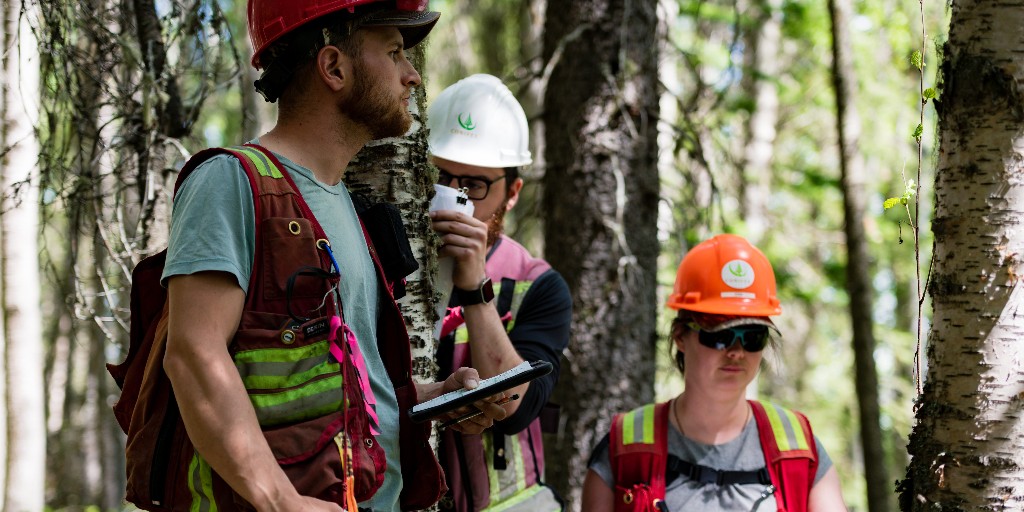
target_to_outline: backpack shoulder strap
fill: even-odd
[[[615,416],[610,430],[609,445],[609,458],[616,485],[616,508],[623,499],[633,499],[628,491],[638,484],[650,487],[650,498],[663,500],[665,495],[665,474],[668,446],[667,438],[669,401],[657,404],[649,404]],[[626,496],[619,496],[621,490],[626,490]]]
[[[757,423],[760,442],[771,479],[778,492],[776,496],[780,511],[793,512],[806,512],[809,495],[818,466],[818,458],[816,445],[809,421],[802,413],[773,404],[751,400],[749,403]]]

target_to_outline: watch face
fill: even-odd
[[[467,306],[490,302],[494,298],[494,294],[492,282],[488,277],[481,284],[479,288],[474,290],[464,290],[459,288],[455,288],[455,294],[457,295],[459,303],[463,306]]]

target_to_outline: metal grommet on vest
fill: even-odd
[[[319,249],[323,250],[330,246],[330,242],[326,239],[319,239],[316,241],[316,245]]]
[[[298,222],[293,220],[289,222],[288,226],[289,232],[293,234],[293,235],[297,235],[301,234],[301,227]]]
[[[370,438],[367,438],[363,440],[368,448],[372,448],[374,443],[374,440]]]
[[[633,503],[634,498],[633,494],[631,490],[627,490],[623,495],[623,499],[624,503],[628,505]]]
[[[294,343],[295,339],[295,332],[290,329],[285,329],[281,334],[281,341],[286,344],[290,344]]]

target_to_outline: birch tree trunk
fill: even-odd
[[[548,466],[548,479],[576,508],[588,457],[601,432],[606,432],[613,414],[653,400],[656,303],[655,292],[658,246],[656,223],[659,188],[657,169],[657,134],[658,104],[656,0],[585,0],[568,3],[549,2],[545,21],[544,58],[552,68],[544,102],[546,172],[544,176],[545,257],[566,279],[574,301],[573,330],[553,400],[562,405],[562,427],[556,438],[545,441],[546,459],[560,462]]]
[[[407,279],[407,294],[400,303],[412,344],[413,368],[414,379],[418,382],[432,382],[436,380],[438,370],[435,360],[436,347],[433,338],[433,328],[437,318],[434,306],[437,298],[434,283],[437,264],[436,252],[438,244],[427,214],[436,174],[427,161],[427,143],[425,95],[425,84],[413,89],[411,107],[413,122],[409,132],[403,137],[371,142],[359,153],[346,172],[345,181],[351,191],[363,194],[375,201],[387,201],[398,207],[401,211],[412,249],[420,268]],[[417,70],[423,69],[424,52],[422,44],[410,51],[410,59]]]
[[[872,312],[873,308],[873,290],[869,251],[864,227],[866,195],[864,176],[865,171],[859,148],[861,125],[856,106],[856,74],[852,57],[852,45],[848,28],[852,18],[850,0],[828,0],[832,25],[832,48],[833,52],[832,77],[836,100],[836,119],[840,152],[841,184],[844,201],[844,225],[847,249],[846,282],[853,332],[854,372],[860,423],[860,437],[862,445],[869,512],[886,512],[891,510],[892,484],[888,474],[880,424],[878,380],[874,357],[875,343]]]
[[[38,240],[39,214],[38,172],[39,145],[34,128],[39,107],[39,83],[40,61],[35,38],[21,9],[30,7],[14,0],[3,1],[4,42],[2,51],[4,75],[2,100],[3,132],[0,156],[0,176],[3,196],[0,211],[0,259],[2,263],[3,339],[7,341],[4,361],[6,426],[6,447],[3,509],[13,512],[35,512],[43,509],[46,453],[43,371],[43,349],[39,278]]]
[[[1024,505],[1024,428],[1021,418],[1024,401],[1024,376],[1021,372],[1024,334],[1024,230],[1020,224],[1024,213],[1024,50],[1024,1],[990,2],[974,0],[959,0],[952,3],[950,35],[943,52],[941,103],[936,103],[940,129],[940,150],[935,188],[936,214],[931,228],[935,237],[934,264],[929,290],[933,306],[933,321],[927,353],[927,380],[917,403],[916,420],[908,448],[912,458],[900,487],[900,506],[903,511],[962,510],[1020,510]]]

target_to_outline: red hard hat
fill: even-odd
[[[249,33],[254,50],[252,65],[258,69],[263,68],[260,58],[264,51],[277,40],[299,27],[317,18],[345,9],[352,12],[357,6],[376,3],[393,3],[395,11],[403,11],[409,13],[422,13],[422,16],[391,18],[386,22],[374,23],[381,26],[397,26],[406,38],[405,47],[410,48],[422,40],[436,21],[438,14],[427,11],[428,0],[249,0],[247,13]]]
[[[722,234],[702,242],[689,251],[679,266],[674,290],[666,305],[673,309],[720,315],[769,316],[781,314],[781,305],[776,293],[776,282],[772,266],[764,254],[745,239],[735,235]]]

